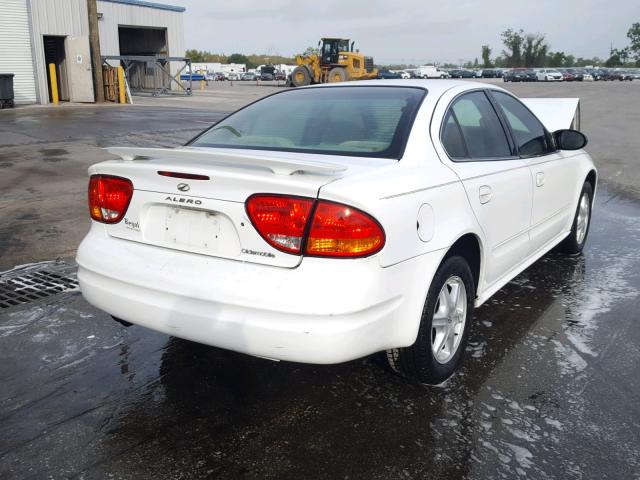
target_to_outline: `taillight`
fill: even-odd
[[[314,200],[306,198],[272,195],[254,195],[247,200],[246,205],[248,215],[255,228],[268,243],[274,247],[285,252],[299,254],[301,250],[304,232]]]
[[[305,250],[306,254],[316,256],[343,257],[358,257],[370,255],[379,251],[384,246],[385,236],[382,228],[374,218],[359,210],[349,206],[323,200],[319,200],[315,210]]]
[[[89,207],[91,218],[99,222],[112,224],[117,223],[123,218],[128,208],[133,192],[133,186],[130,180],[125,178],[107,175],[92,175],[90,178],[88,194],[89,200]]]
[[[258,195],[250,196],[246,203],[247,213],[253,225],[263,238],[275,248],[288,253],[330,257],[362,257],[376,253],[384,247],[385,235],[383,229],[373,217],[353,207],[329,201],[279,195]]]

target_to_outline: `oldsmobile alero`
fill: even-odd
[[[554,246],[570,254],[580,253],[587,239],[596,184],[596,168],[584,148],[587,139],[579,130],[579,99],[519,99],[497,86],[453,80],[402,80],[343,83],[289,90],[266,97],[226,117],[179,149],[110,148],[119,158],[90,166],[89,205],[92,225],[77,254],[81,291],[89,302],[120,320],[205,344],[272,359],[324,364],[342,362],[385,350],[392,368],[415,380],[432,385],[446,380],[462,362],[473,311]]]

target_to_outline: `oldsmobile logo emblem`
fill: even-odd
[[[177,189],[182,192],[186,192],[190,190],[190,186],[188,184],[184,183],[181,183],[177,185]]]

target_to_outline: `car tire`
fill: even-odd
[[[328,83],[335,83],[344,82],[348,80],[348,74],[345,68],[341,67],[334,67],[329,71],[328,76]]]
[[[293,71],[291,77],[292,81],[292,85],[296,87],[308,86],[311,82],[311,76],[308,69],[304,66],[297,66]]]
[[[440,384],[449,378],[458,369],[462,362],[474,311],[475,291],[474,279],[467,261],[459,256],[450,256],[444,260],[438,269],[431,283],[423,310],[416,340],[412,346],[387,350],[387,360],[392,369],[403,376],[423,384],[434,385]],[[453,299],[455,288],[458,292],[457,301]],[[450,301],[456,304],[452,312]],[[446,306],[441,304],[446,300]]]
[[[581,191],[570,233],[561,243],[559,247],[561,252],[572,255],[576,255],[582,252],[588,235],[591,220],[593,193],[593,188],[589,182],[585,182]]]

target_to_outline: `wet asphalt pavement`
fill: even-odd
[[[110,146],[173,147],[183,144],[224,115],[220,110],[135,106],[72,106],[17,109],[13,111],[3,110],[0,116],[0,271],[25,263],[54,259],[58,257],[73,257],[78,244],[86,233],[90,222],[87,214],[86,191],[89,165],[114,158],[103,149]]]
[[[191,343],[134,326],[127,330],[84,302],[78,291],[70,291],[36,302],[0,311],[0,478],[315,478],[418,479],[497,478],[640,479],[640,334],[638,323],[640,304],[640,203],[600,189],[585,255],[570,258],[552,252],[513,281],[477,312],[464,368],[442,388],[413,386],[391,372],[379,356],[334,366],[314,366],[268,361]],[[57,267],[73,274],[73,265]]]

